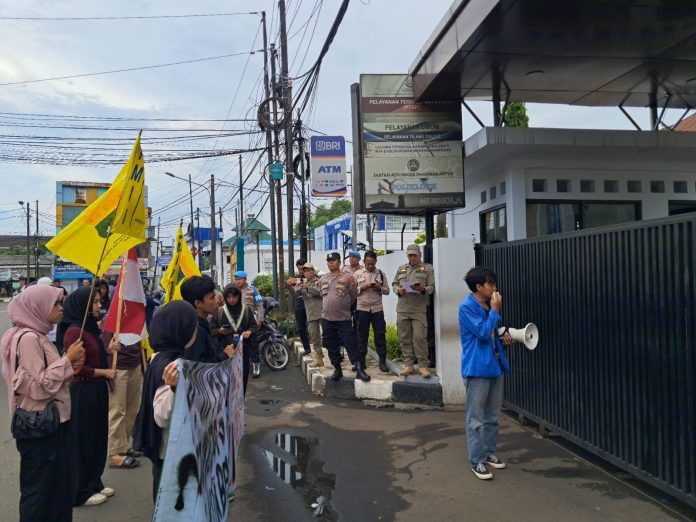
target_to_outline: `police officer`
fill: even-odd
[[[257,324],[257,327],[261,325],[265,319],[265,310],[263,304],[263,299],[254,286],[247,284],[248,274],[244,271],[238,271],[234,273],[235,282],[241,291],[245,306],[249,307],[254,313]],[[258,348],[258,344],[254,334],[249,339],[251,360],[252,364],[252,377],[256,378],[260,377],[260,356]]]
[[[341,257],[339,253],[333,252],[327,255],[327,264],[329,272],[321,277],[320,282],[321,293],[323,300],[322,325],[323,335],[323,343],[327,350],[331,361],[335,369],[331,379],[338,381],[343,377],[341,362],[340,346],[342,345],[346,348],[351,362],[356,368],[356,377],[364,381],[369,381],[370,377],[365,371],[360,354],[357,349],[356,339],[351,322],[351,308],[357,297],[357,286],[353,277],[341,271]]]
[[[418,362],[420,375],[425,378],[431,378],[431,373],[428,369],[427,316],[427,307],[429,303],[429,296],[434,293],[434,271],[432,265],[423,263],[420,248],[417,244],[412,244],[407,247],[408,263],[399,267],[392,283],[392,288],[398,297],[397,312],[397,327],[406,368],[401,373],[402,377],[417,373],[413,363]]]

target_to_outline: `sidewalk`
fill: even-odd
[[[372,377],[368,383],[355,378],[355,374],[351,370],[351,365],[347,358],[343,361],[342,366],[344,378],[337,382],[332,380],[331,376],[334,370],[329,360],[327,351],[324,347],[324,368],[308,368],[313,361],[312,355],[302,356],[303,349],[301,343],[295,341],[294,350],[300,362],[300,366],[314,395],[344,399],[382,402],[386,404],[396,403],[401,404],[422,405],[432,407],[439,407],[443,405],[442,396],[442,390],[438,376],[434,372],[433,377],[426,379],[416,375],[400,378],[399,373],[404,368],[402,364],[389,361],[391,373],[387,374],[380,371],[378,366],[376,353],[370,350],[370,354],[367,358],[367,373]]]

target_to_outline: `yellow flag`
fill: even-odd
[[[186,243],[183,238],[182,230],[180,225],[177,231],[174,253],[171,261],[166,272],[162,277],[160,284],[165,291],[165,296],[164,303],[168,303],[172,300],[182,299],[180,291],[181,285],[186,278],[193,276],[200,276],[201,273]]]
[[[146,211],[144,203],[144,161],[140,143],[140,134],[137,139],[128,161],[121,170],[109,189],[81,213],[56,236],[46,246],[50,251],[76,264],[101,277],[117,258],[135,246],[146,241]]]

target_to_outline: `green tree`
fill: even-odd
[[[505,122],[508,127],[529,127],[529,119],[527,115],[526,104],[523,102],[516,102],[514,101],[507,104],[505,112]]]
[[[329,221],[346,213],[351,211],[351,201],[346,199],[335,199],[328,208],[324,205],[319,205],[314,211],[311,216],[311,229],[324,225]],[[300,235],[299,222],[294,225],[294,233],[297,237]]]

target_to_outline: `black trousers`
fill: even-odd
[[[247,385],[250,371],[251,361],[251,343],[248,342],[248,340],[245,340],[243,348],[243,358],[242,362],[243,366],[243,388],[244,396],[246,395]],[[253,337],[253,335],[249,338]],[[258,348],[257,353],[258,355]]]
[[[80,506],[92,495],[101,491],[104,487],[101,478],[106,463],[108,439],[108,418],[109,400],[107,384],[102,378],[88,381],[77,381],[72,383],[70,388],[72,409],[68,441],[69,453],[73,470],[73,506]]]
[[[380,358],[385,357],[387,353],[386,346],[386,324],[383,311],[373,312],[361,311],[357,310],[358,326],[357,342],[358,350],[364,359],[367,354],[370,325],[373,327],[375,347]]]
[[[19,518],[20,522],[43,522],[47,521],[72,522],[71,469],[72,464],[69,459],[67,443],[68,421],[61,424],[56,432],[46,438],[16,440],[16,446],[20,456],[20,489]]]
[[[308,327],[306,310],[303,306],[302,308],[295,308],[295,317],[298,330],[299,334],[303,347],[305,351],[310,351],[310,347],[308,331]]]
[[[334,367],[339,367],[342,359],[339,347],[344,346],[347,350],[350,362],[355,365],[358,362],[362,362],[362,357],[358,350],[355,336],[351,320],[341,321],[330,321],[322,318],[322,332],[323,344],[327,349],[331,361]]]
[[[248,338],[250,339],[245,340],[245,344],[249,349],[244,351],[248,351],[250,355],[250,361],[256,363],[260,363],[261,361],[259,349],[259,344],[254,333]]]
[[[158,459],[152,462],[153,490],[153,503],[156,504],[159,487],[163,466],[164,461],[162,459]]]

